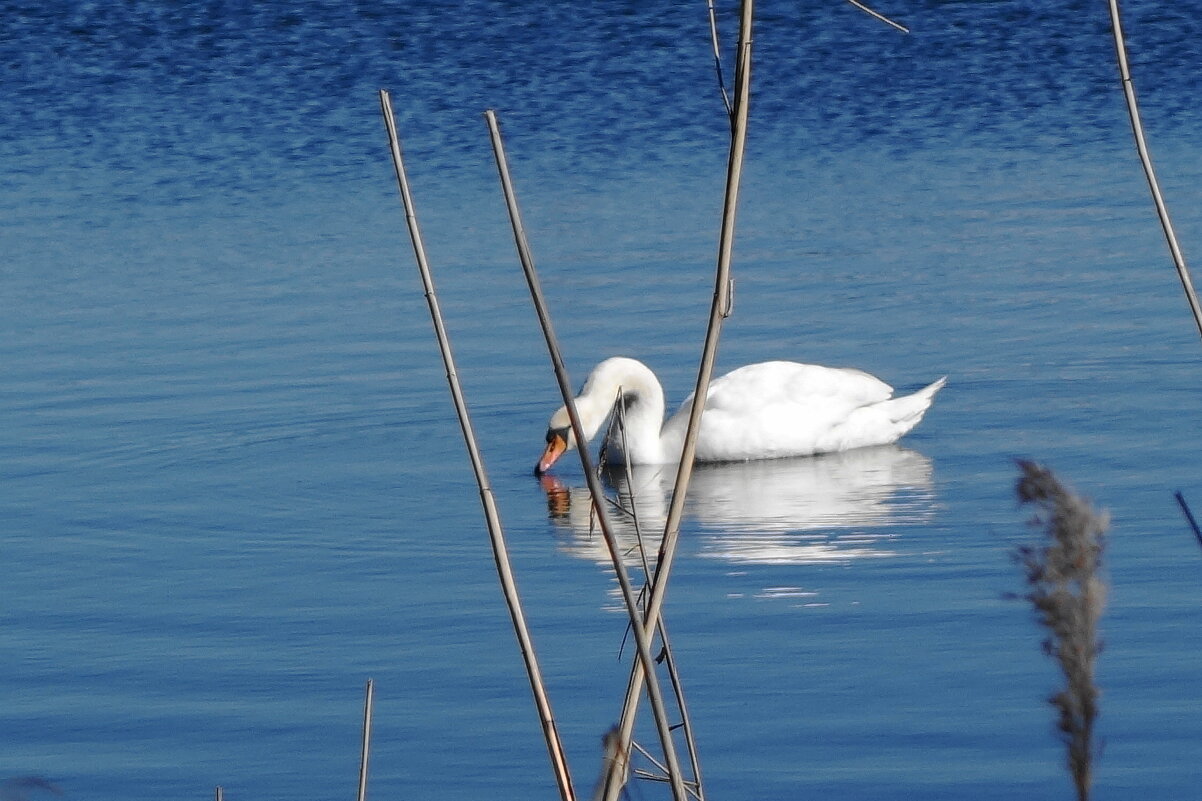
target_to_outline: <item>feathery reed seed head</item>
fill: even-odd
[[[1080,801],[1088,799],[1092,769],[1094,723],[1097,717],[1099,691],[1094,682],[1095,661],[1101,649],[1097,626],[1105,605],[1106,585],[1100,574],[1108,514],[1096,512],[1084,499],[1064,487],[1050,470],[1032,462],[1019,461],[1020,477],[1015,488],[1020,501],[1037,507],[1031,524],[1046,531],[1045,543],[1019,547],[1014,558],[1024,568],[1029,589],[1024,597],[1032,603],[1039,621],[1049,631],[1042,649],[1058,663],[1066,679],[1066,687],[1048,700],[1058,710],[1058,726],[1068,749],[1068,763]]]

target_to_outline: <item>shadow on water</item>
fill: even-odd
[[[738,564],[810,564],[894,555],[887,545],[894,535],[890,528],[930,520],[935,511],[931,460],[921,454],[895,445],[813,457],[696,466],[686,503],[686,516],[700,529],[694,542],[700,556]],[[605,468],[604,482],[618,506],[611,506],[615,531],[628,562],[637,563],[639,535],[651,554],[658,548],[677,471],[674,465],[635,466],[628,477],[624,468]],[[569,485],[554,476],[544,476],[542,484],[547,496],[549,518],[560,537],[560,550],[578,558],[608,563],[609,556],[590,509],[588,488]]]

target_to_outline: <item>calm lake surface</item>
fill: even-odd
[[[601,735],[616,720],[629,662],[615,581],[587,524],[580,468],[566,459],[550,492],[530,474],[558,397],[508,232],[481,111],[498,110],[529,233],[574,382],[606,355],[636,355],[660,374],[672,406],[692,389],[710,297],[728,134],[713,69],[704,4],[460,2],[175,3],[0,3],[0,547],[0,777],[44,776],[72,800],[211,798],[338,799],[355,793],[364,680],[377,682],[370,796],[424,799],[556,797],[403,225],[375,91],[391,90],[423,232],[558,721],[582,795],[596,776]],[[880,7],[914,29],[907,37],[834,0],[809,4],[762,2],[757,12],[751,130],[735,253],[736,299],[720,349],[720,370],[774,357],[863,368],[905,391],[950,376],[928,417],[900,446],[827,459],[705,468],[697,477],[666,609],[711,799],[1063,799],[1072,796],[1047,699],[1060,684],[1020,590],[1012,549],[1033,537],[1013,496],[1016,457],[1042,460],[1112,515],[1096,798],[1200,798],[1202,554],[1172,498],[1178,488],[1202,510],[1200,345],[1133,154],[1103,2],[919,1]],[[1163,186],[1187,255],[1202,253],[1202,17],[1190,3],[1125,2],[1132,65]],[[663,475],[638,475],[645,520],[664,513]],[[719,6],[729,67],[736,11]],[[631,798],[665,798],[662,786],[638,785]]]

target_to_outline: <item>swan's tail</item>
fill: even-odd
[[[919,423],[926,411],[932,403],[935,395],[948,382],[945,376],[913,394],[893,399],[886,402],[891,420],[901,429],[899,436],[903,435]]]

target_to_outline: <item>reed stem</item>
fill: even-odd
[[[373,708],[374,682],[369,678],[366,683],[362,734],[361,757],[357,801],[365,801],[366,795],[370,748],[371,729]]]
[[[731,119],[732,130],[734,123],[734,114],[726,87],[719,43],[719,38],[714,0],[707,0],[708,13],[711,35],[711,40],[719,89],[727,116]]]
[[[1202,310],[1183,254],[1176,237],[1171,221],[1152,163],[1145,137],[1129,67],[1117,0],[1109,0],[1109,11],[1119,70],[1128,112],[1137,150],[1168,247],[1200,335],[1202,337]]]
[[[661,612],[679,537],[679,529],[696,450],[696,441],[712,375],[723,320],[731,313],[730,303],[732,283],[730,273],[738,195],[740,187],[748,121],[754,0],[742,0],[735,82],[734,123],[728,160],[727,179],[719,242],[714,294],[683,448],[648,601],[645,623],[649,629],[656,626]],[[637,662],[633,668],[619,725],[619,744],[625,754],[629,752],[643,676]],[[609,796],[608,801],[615,801],[616,793]]]
[[[526,237],[510,175],[496,116],[491,109],[485,114],[518,254],[544,335],[553,367],[577,443],[577,449],[590,493],[593,507],[615,571],[634,635],[639,664],[648,672],[647,691],[663,749],[675,801],[684,801],[685,789],[658,681],[655,676],[649,631],[654,626],[644,626],[637,598],[624,563],[619,545],[610,524],[604,492],[592,462],[575,404],[572,387],[557,341]]]
[[[1202,544],[1202,531],[1183,495],[1180,491],[1176,491],[1174,495],[1187,521],[1200,544]]]
[[[910,29],[874,10],[858,0],[846,0],[852,5],[858,9],[880,21],[904,33],[909,33]]]
[[[565,754],[542,678],[530,633],[526,624],[519,594],[508,555],[507,546],[496,503],[475,436],[456,370],[453,356],[435,291],[404,168],[400,145],[389,95],[386,90],[380,90],[379,95],[398,184],[416,260],[457,415],[478,486],[499,579],[524,662],[559,792],[562,801],[574,801],[575,794]]]
[[[693,777],[693,795],[700,801],[704,801],[704,784],[702,779],[700,763],[691,721],[684,695],[683,685],[680,678],[670,640],[662,614],[657,621],[657,629],[662,646],[663,660],[681,717],[680,727],[685,741]],[[625,396],[619,392],[616,402],[616,417],[624,458],[623,466],[627,480],[630,515],[635,532],[644,576],[644,589],[649,589],[652,581],[652,571],[647,555],[637,510],[637,503],[633,469],[626,440],[625,411]],[[638,745],[632,740],[631,745]]]

